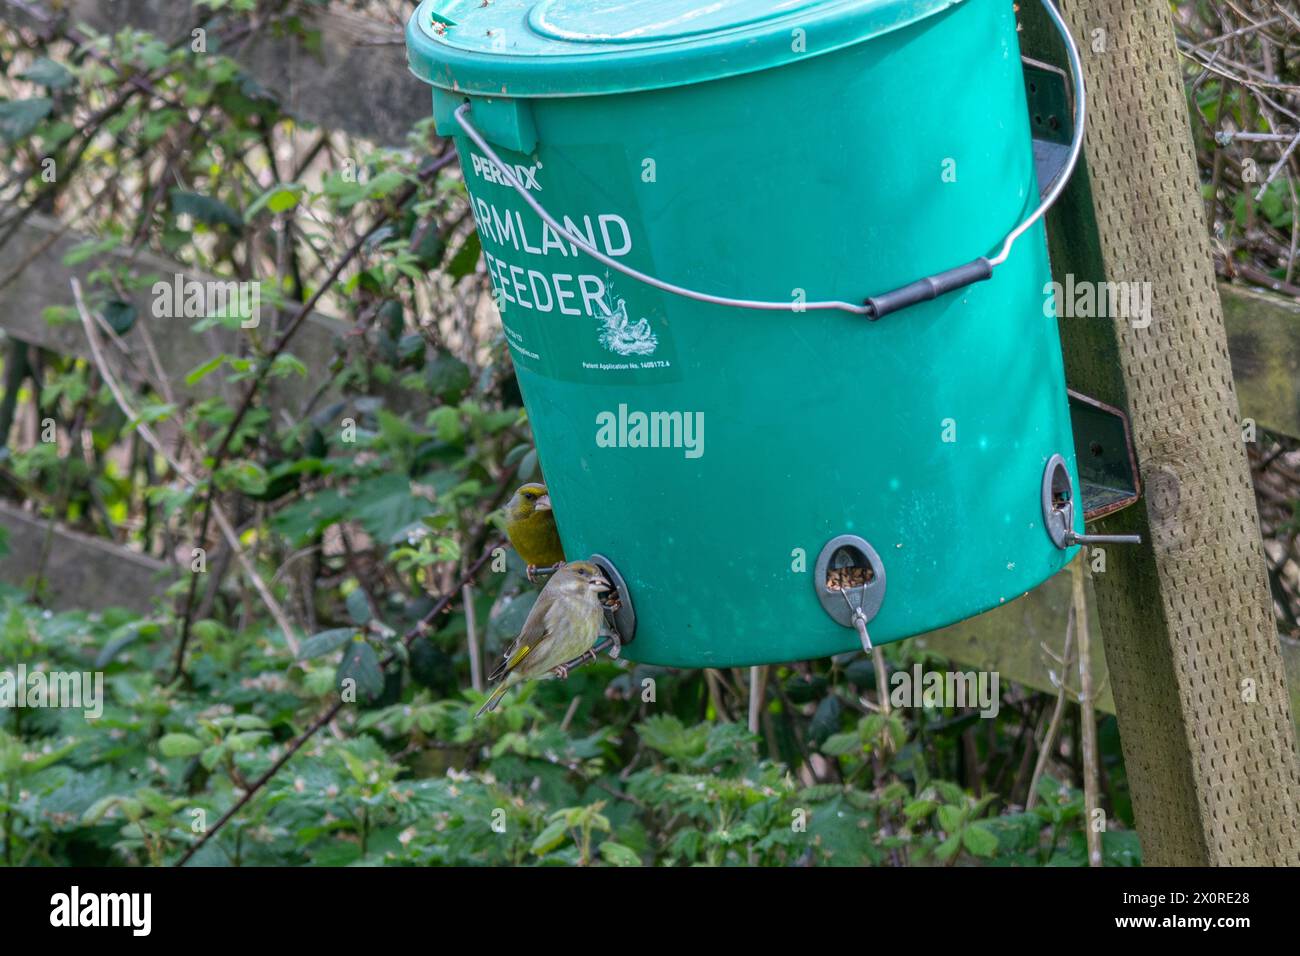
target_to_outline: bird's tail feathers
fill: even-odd
[[[488,676],[488,681],[504,680],[532,650],[532,646],[524,645],[507,652],[507,654]]]
[[[481,707],[475,714],[475,719],[488,712],[494,711],[502,698],[511,685],[511,681],[503,680],[493,691],[489,697]]]

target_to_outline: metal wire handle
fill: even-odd
[[[1037,222],[1055,202],[1072,176],[1082,149],[1086,112],[1086,92],[1078,48],[1067,26],[1051,0],[1042,0],[1042,4],[1065,44],[1074,88],[1074,125],[1068,158],[1060,174],[1034,211],[1005,236],[997,253],[991,257],[980,256],[970,262],[928,276],[893,290],[866,298],[861,305],[835,300],[805,302],[740,299],[701,292],[671,283],[634,269],[601,252],[582,237],[568,230],[525,189],[511,167],[498,155],[468,118],[472,106],[468,101],[454,111],[454,117],[470,140],[494,163],[507,182],[532,210],[561,237],[604,265],[654,288],[685,298],[710,304],[755,310],[795,312],[837,310],[865,316],[874,321],[889,313],[991,277],[994,268],[1006,261],[1016,240]]]

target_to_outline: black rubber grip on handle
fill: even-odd
[[[921,279],[889,292],[867,298],[864,303],[871,309],[871,317],[873,321],[891,313],[921,302],[932,300],[943,294],[991,278],[994,265],[985,257],[980,257],[970,262]]]

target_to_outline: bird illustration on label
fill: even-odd
[[[605,297],[599,303],[605,314],[601,319],[602,327],[599,336],[600,343],[608,350],[621,356],[653,354],[658,346],[658,339],[646,318],[641,316],[636,323],[630,323],[625,299],[619,298],[615,306],[613,296],[613,284],[606,272]]]

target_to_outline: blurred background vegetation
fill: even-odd
[[[273,91],[245,67],[258,43],[289,44],[302,78],[338,65],[320,22],[353,24],[355,51],[400,65],[407,3],[228,0],[169,4],[165,21],[108,26],[84,5],[0,0],[0,326],[29,331],[4,337],[0,410],[0,497],[43,531],[9,543],[9,583],[0,587],[0,666],[105,671],[107,704],[97,722],[68,709],[0,711],[0,859],[7,865],[173,864],[186,854],[203,864],[879,864],[1080,865],[1087,862],[1082,779],[1094,774],[1107,823],[1100,850],[1108,866],[1140,861],[1114,717],[1101,717],[1097,753],[1084,755],[1079,707],[1004,679],[996,719],[967,708],[879,710],[877,666],[861,653],[770,668],[752,722],[748,671],[675,671],[606,660],[508,697],[498,714],[471,723],[483,671],[515,633],[535,596],[513,554],[507,571],[470,573],[501,539],[498,508],[518,482],[543,478],[486,282],[454,154],[423,120],[398,137],[302,117],[309,79]],[[1219,272],[1296,297],[1299,22],[1290,13],[1203,2],[1173,4]],[[1255,448],[1281,626],[1295,635],[1295,441],[1267,434]],[[261,324],[245,331],[240,316],[154,319],[152,285],[172,279],[171,262],[188,276],[262,282]],[[80,592],[60,593],[62,533],[57,526],[138,555],[147,575],[120,559],[83,566]],[[384,88],[411,90],[378,70],[338,114],[388,114]],[[888,668],[950,666],[914,641],[888,647]],[[342,679],[355,680],[359,700],[339,703]],[[189,573],[200,546],[204,573]]]

